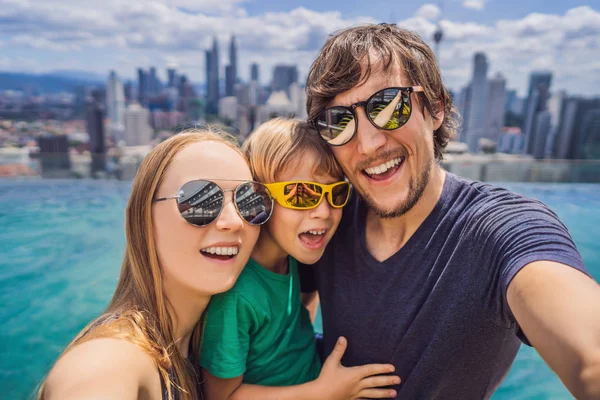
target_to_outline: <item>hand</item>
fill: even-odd
[[[400,377],[393,375],[380,375],[396,371],[392,364],[371,364],[353,367],[345,367],[340,363],[347,347],[347,342],[344,337],[340,337],[337,342],[332,352],[323,365],[320,375],[315,381],[319,397],[328,400],[352,400],[362,398],[392,398],[396,397],[396,391],[392,389],[379,389],[379,387],[394,385],[400,383]]]

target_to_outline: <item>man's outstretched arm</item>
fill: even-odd
[[[522,268],[513,279],[507,288],[507,302],[518,323],[530,342],[549,366],[553,369],[571,393],[578,399],[600,399],[600,285],[580,271],[563,264],[547,261],[536,261]]]

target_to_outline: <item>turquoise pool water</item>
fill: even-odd
[[[46,180],[16,181],[0,180],[0,315],[0,398],[13,399],[28,399],[38,383],[62,349],[85,324],[103,310],[111,296],[116,283],[124,246],[124,211],[131,186],[129,182],[105,181],[50,181]],[[594,235],[600,225],[600,185],[550,184],[511,184],[505,185],[516,191],[543,201],[556,211],[569,228],[588,267],[596,279],[600,279],[600,253]],[[492,400],[545,399],[568,399],[572,398],[534,350],[522,347],[510,373]]]

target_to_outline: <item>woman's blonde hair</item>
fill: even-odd
[[[265,183],[271,183],[277,181],[277,173],[296,162],[309,151],[316,156],[317,161],[313,167],[313,175],[329,175],[342,180],[344,175],[342,170],[328,146],[317,134],[309,124],[298,119],[275,118],[260,125],[248,138],[242,148],[249,161],[252,174],[256,180]]]
[[[114,295],[106,311],[98,318],[86,326],[64,350],[63,355],[74,346],[96,338],[118,338],[127,340],[137,345],[153,359],[168,392],[169,399],[174,399],[173,387],[178,387],[187,399],[197,399],[199,373],[196,365],[192,365],[179,353],[175,342],[173,322],[174,313],[163,291],[163,278],[155,244],[154,229],[152,221],[152,201],[163,180],[166,171],[176,154],[189,144],[206,141],[213,141],[223,143],[235,150],[245,159],[235,139],[214,128],[202,129],[189,129],[170,138],[156,146],[143,160],[136,174],[126,211],[126,247],[120,275]],[[197,361],[200,345],[203,318],[200,319],[192,334],[189,359]],[[42,382],[37,399],[44,399],[44,382]]]

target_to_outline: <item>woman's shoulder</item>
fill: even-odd
[[[109,398],[136,399],[140,398],[161,399],[161,386],[158,371],[151,357],[137,345],[125,339],[102,337],[88,340],[74,346],[64,353],[51,370],[44,385],[44,399]]]

